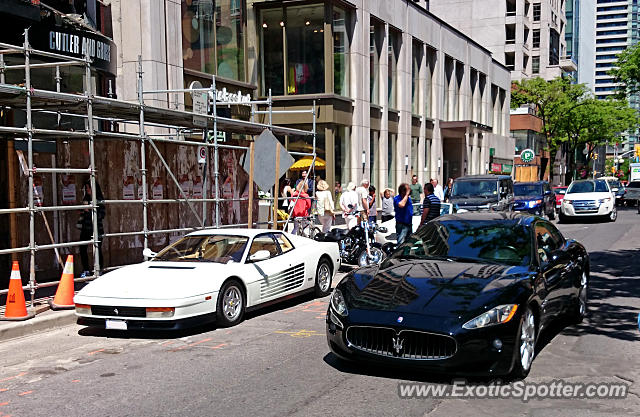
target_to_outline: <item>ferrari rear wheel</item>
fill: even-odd
[[[229,327],[238,324],[243,318],[246,302],[244,292],[238,281],[234,280],[230,280],[224,284],[218,296],[217,313],[218,324],[222,327]]]
[[[315,293],[317,297],[324,297],[331,292],[332,274],[330,262],[326,259],[321,259],[318,265],[316,273],[315,288]]]
[[[530,371],[533,360],[535,356],[536,326],[535,316],[531,308],[528,306],[522,317],[516,341],[515,349],[516,351],[516,359],[512,373],[512,377],[522,379],[526,377]]]

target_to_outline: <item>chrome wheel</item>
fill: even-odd
[[[318,267],[317,276],[317,283],[319,288],[322,293],[328,292],[330,288],[331,284],[331,271],[329,267],[326,262],[322,262]]]
[[[239,317],[242,310],[243,301],[242,298],[242,293],[240,289],[234,285],[230,285],[226,290],[223,297],[223,312],[226,318],[230,322],[234,322]]]
[[[588,279],[586,273],[587,272],[583,272],[581,278],[580,288],[578,298],[578,309],[579,317],[583,318],[586,314],[587,302]]]
[[[520,353],[520,363],[523,370],[527,372],[530,368],[534,357],[535,349],[535,318],[531,310],[528,308],[524,315],[521,327],[520,341],[520,345],[519,349]]]
[[[366,266],[370,265],[379,264],[381,263],[384,257],[384,252],[380,249],[376,247],[371,247],[370,250],[370,257],[366,250],[362,251],[359,257],[358,261],[358,265],[362,267],[362,266]]]

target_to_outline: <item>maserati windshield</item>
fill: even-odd
[[[413,234],[401,245],[396,250],[390,258],[405,259],[441,259],[476,262],[485,262],[509,265],[529,265],[531,258],[531,234],[529,229],[525,226],[508,222],[484,221],[468,221],[451,220],[447,221],[437,221],[428,223]]]
[[[158,261],[216,262],[217,263],[240,262],[248,241],[248,237],[227,235],[216,235],[212,236],[187,236],[177,241],[159,252],[153,260]]]

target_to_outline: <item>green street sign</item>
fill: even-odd
[[[526,149],[521,152],[520,157],[523,162],[528,163],[533,161],[535,157],[535,152],[531,149]]]

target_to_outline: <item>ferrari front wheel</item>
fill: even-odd
[[[240,283],[235,280],[230,280],[224,284],[219,293],[217,305],[217,313],[216,313],[218,325],[222,327],[231,327],[241,322],[244,314],[246,302],[243,289]]]

